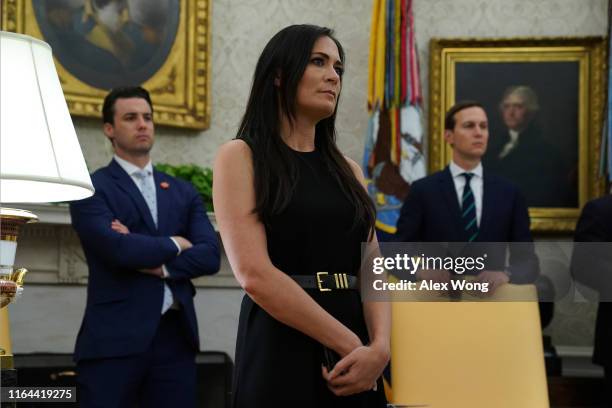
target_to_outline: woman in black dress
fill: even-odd
[[[374,408],[387,406],[380,376],[389,359],[390,312],[386,303],[362,303],[355,277],[359,271],[361,243],[367,241],[376,245],[373,230],[375,210],[363,186],[363,175],[358,165],[340,153],[335,143],[335,115],[342,79],[344,55],[342,47],[329,29],[311,25],[297,25],[284,28],[269,41],[257,63],[250,97],[237,137],[220,148],[215,161],[213,196],[217,222],[228,258],[237,279],[246,292],[241,309],[236,350],[236,369],[234,375],[234,407],[290,407],[294,408],[355,407]],[[338,354],[340,360],[329,373],[323,366],[324,347]]]

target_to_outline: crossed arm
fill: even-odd
[[[164,265],[153,268],[142,268],[138,269],[138,271],[155,276],[162,277],[166,277],[170,274],[166,270]],[[190,241],[183,237],[179,236],[172,236],[171,239],[177,246],[179,253],[193,247],[193,245]],[[128,227],[121,223],[118,219],[114,219],[111,223],[111,229],[116,232],[126,235],[130,233]]]
[[[93,197],[73,203],[70,205],[73,225],[83,244],[98,257],[116,268],[135,270],[163,277],[162,265],[166,266],[169,279],[188,279],[217,272],[219,268],[219,250],[216,235],[207,218],[199,197],[194,197],[191,204],[187,237],[175,236],[156,236],[132,232],[115,217],[108,205],[102,189],[98,189]]]

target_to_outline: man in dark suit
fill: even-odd
[[[506,267],[506,247],[501,244],[480,244],[475,247],[485,248],[489,255],[486,264],[486,269],[477,274],[477,281],[489,283],[489,295],[506,282],[521,283],[533,282],[538,274],[537,259],[534,254],[527,207],[518,189],[510,183],[485,171],[480,161],[486,150],[489,135],[487,117],[482,105],[476,102],[467,101],[458,103],[447,112],[445,119],[445,139],[452,147],[452,161],[445,169],[413,183],[401,211],[397,226],[396,241],[407,242],[441,242],[488,243],[521,242],[526,243],[510,248],[510,264]],[[417,278],[438,281],[449,281],[452,275],[445,270],[422,270],[417,273]],[[460,251],[468,246],[457,245]],[[469,244],[473,250],[475,244]]]
[[[77,363],[80,407],[132,407],[137,403],[142,407],[195,407],[196,355],[199,346],[198,331],[193,301],[195,290],[190,278],[217,272],[219,268],[219,250],[217,237],[207,217],[200,196],[190,184],[154,170],[151,163],[150,151],[154,143],[153,109],[148,92],[139,87],[113,89],[105,99],[103,109],[104,133],[111,141],[115,154],[109,165],[96,171],[91,177],[96,193],[91,198],[71,203],[72,223],[80,238],[89,268],[89,280],[86,310],[76,343],[75,356]]]
[[[596,320],[593,362],[604,367],[606,386],[606,397],[607,406],[612,406],[612,348],[612,295],[612,194],[590,201],[584,206],[575,231],[575,245],[572,260],[572,272],[576,280],[596,290],[600,301]]]

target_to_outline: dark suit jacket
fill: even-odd
[[[188,337],[196,350],[199,346],[197,323],[193,302],[195,290],[189,279],[217,272],[219,268],[219,249],[217,236],[207,217],[199,195],[190,184],[154,170],[158,211],[158,227],[156,228],[149,209],[137,186],[116,161],[112,160],[108,166],[100,169],[91,176],[96,191],[93,196],[70,204],[73,227],[79,235],[89,267],[89,278],[86,310],[76,343],[75,360],[124,356],[145,351],[154,336],[160,320],[164,291],[164,279],[137,271],[141,268],[154,268],[164,264],[170,276],[166,280],[176,301],[180,303]],[[175,235],[182,236],[193,242],[193,247],[177,255],[177,247],[169,237]],[[130,233],[126,235],[112,231],[111,226],[112,219],[117,219],[129,228]],[[162,188],[160,184],[166,182],[167,188]]]
[[[396,241],[407,242],[465,242],[468,238],[465,232],[455,188],[450,170],[447,168],[413,183],[401,211],[397,226]],[[530,222],[527,208],[524,199],[516,187],[503,179],[483,171],[483,192],[482,213],[478,236],[476,242],[482,244],[470,246],[480,252],[486,251],[488,258],[486,264],[488,270],[506,270],[506,246],[498,243],[511,242],[532,242],[529,226]],[[532,244],[522,244],[510,248],[510,262],[511,282],[516,283],[534,282],[539,272]]]
[[[572,273],[577,280],[598,291],[602,300],[607,300],[599,304],[596,325],[594,351],[593,359],[595,363],[607,366],[612,368],[612,303],[608,303],[612,298],[612,243],[612,196],[608,195],[604,197],[590,201],[584,207],[576,228],[574,240],[576,241],[572,258]],[[601,244],[588,244],[600,241]]]

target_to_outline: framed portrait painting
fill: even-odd
[[[483,161],[485,172],[497,174],[513,182],[522,192],[529,207],[532,230],[546,232],[565,232],[573,230],[582,207],[589,199],[603,194],[604,180],[598,176],[604,102],[605,42],[601,37],[584,38],[484,39],[435,39],[431,40],[430,87],[430,171],[436,171],[447,165],[451,157],[451,147],[444,142],[444,113],[456,102],[466,100],[480,101],[487,113],[489,124],[489,143]]]
[[[111,88],[128,85],[141,85],[148,89],[154,102],[156,123],[173,126],[202,129],[209,126],[210,42],[210,0],[2,0],[2,30],[26,34],[43,40],[52,46],[58,74],[72,115],[99,117],[103,98]]]

